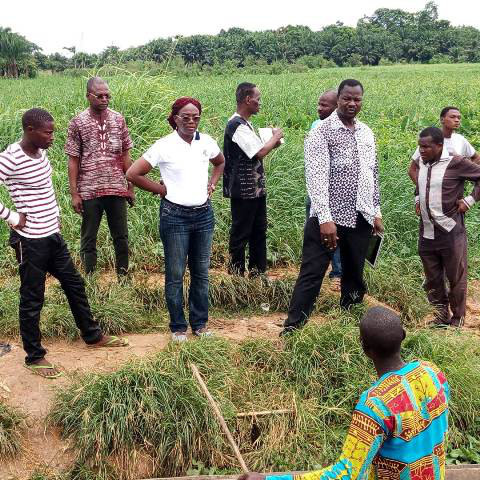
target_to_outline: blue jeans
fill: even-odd
[[[208,320],[208,274],[214,226],[214,216],[210,202],[201,207],[183,207],[163,199],[160,208],[160,236],[164,247],[165,263],[165,296],[170,318],[170,332],[185,332],[188,327],[184,314],[183,281],[187,260],[191,278],[189,293],[189,322],[193,332],[205,326]]]
[[[331,260],[332,268],[329,274],[329,279],[336,278],[341,278],[342,274],[340,251],[339,247],[337,247],[334,252],[331,253]],[[306,204],[306,222],[310,217],[311,199],[307,195]]]

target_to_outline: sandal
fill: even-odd
[[[129,345],[129,341],[125,338],[112,335],[109,340],[105,343],[100,343],[102,344],[97,343],[93,344],[87,344],[88,349],[89,348],[104,348],[125,347]]]
[[[46,375],[41,373],[41,370],[55,370],[56,368],[55,364],[47,365],[25,364],[24,363],[24,367],[28,369],[35,374],[47,379],[55,379],[61,377],[64,373],[60,371],[55,374],[51,375]]]

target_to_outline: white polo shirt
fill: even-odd
[[[475,149],[473,147],[463,135],[453,132],[450,138],[444,138],[444,147],[448,152],[452,156],[458,155],[470,158],[476,153]],[[420,157],[419,146],[413,154],[412,158],[418,165]]]
[[[196,132],[191,144],[185,142],[176,131],[158,140],[143,154],[143,158],[153,167],[158,166],[167,191],[166,199],[174,203],[185,206],[198,206],[204,204],[208,198],[208,175],[209,161],[219,155],[220,149],[215,140],[207,134]]]

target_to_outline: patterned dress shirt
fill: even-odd
[[[134,146],[130,136],[123,115],[113,110],[107,108],[104,119],[100,121],[92,116],[89,108],[73,118],[68,128],[65,154],[80,158],[77,185],[79,195],[83,200],[87,200],[103,196],[126,196],[128,188],[123,168],[123,155]]]
[[[265,480],[445,480],[445,439],[448,427],[448,415],[449,387],[444,374],[433,364],[422,361],[414,361],[405,365],[402,369],[385,374],[369,389],[362,394],[353,414],[349,430],[338,462],[322,470],[296,475],[268,475]]]
[[[317,127],[311,130],[305,141],[305,162],[307,190],[312,202],[311,216],[317,216],[320,224],[331,221],[342,226],[355,228],[358,213],[362,214],[367,221],[373,225],[375,217],[380,217],[380,199],[378,179],[378,164],[376,156],[375,140],[372,130],[365,124],[357,120],[354,121],[354,130],[347,128],[341,121],[335,111]]]

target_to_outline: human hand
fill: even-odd
[[[374,225],[373,232],[375,235],[382,234],[384,231],[384,227],[383,222],[381,217],[375,217],[374,221]]]
[[[265,480],[265,477],[267,476],[258,473],[252,472],[250,473],[246,473],[242,475],[237,479],[239,480]]]
[[[26,224],[26,215],[22,213],[18,212],[19,217],[19,221],[17,225],[13,229],[22,231]]]
[[[82,214],[83,212],[83,203],[82,199],[78,193],[72,195],[72,206],[74,210],[77,214]]]
[[[337,246],[337,239],[338,241],[336,224],[332,221],[320,224],[320,232],[321,240],[324,245],[331,250],[335,250]]]
[[[418,201],[415,205],[415,211],[417,216],[420,216],[421,214],[420,204]]]
[[[274,137],[276,141],[275,146],[275,148],[279,146],[283,141],[284,134],[282,129],[280,128],[272,128],[273,139]]]
[[[159,184],[159,189],[157,193],[159,195],[163,198],[167,195],[167,189],[163,181],[160,181]]]
[[[468,211],[469,210],[469,206],[467,204],[463,199],[460,199],[456,201],[457,206],[457,212],[461,214],[462,214]]]
[[[135,192],[132,190],[127,190],[127,194],[125,197],[130,207],[133,207],[135,203]]]
[[[208,197],[210,198],[214,192],[216,188],[216,185],[211,183],[208,183],[207,189],[208,193]]]

